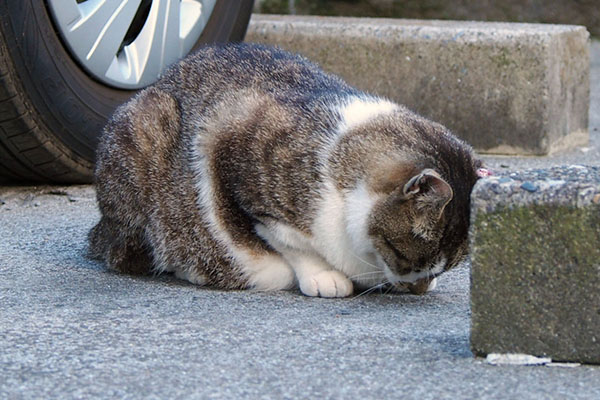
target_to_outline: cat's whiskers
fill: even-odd
[[[375,271],[370,271],[353,275],[354,276],[349,276],[349,280],[356,280],[357,278],[361,278],[365,277],[374,278],[378,280],[385,277],[384,271],[375,265],[370,263],[358,256],[354,252],[350,252],[351,255],[363,263],[376,269]],[[385,280],[387,281],[382,284],[384,284],[389,281]]]
[[[365,290],[353,297],[352,296],[352,300],[354,300],[364,295],[369,294],[376,290],[381,288],[390,283],[387,279],[386,281],[383,282],[373,286]]]
[[[384,272],[382,271],[368,271],[370,272],[366,272],[353,275],[348,277],[348,278],[352,280],[366,276],[373,275],[384,275]]]
[[[383,270],[382,270],[377,266],[373,264],[368,262],[355,254],[356,253],[350,252],[351,255],[363,263],[374,268],[378,270],[373,272],[379,272],[383,273]]]

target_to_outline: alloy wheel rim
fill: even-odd
[[[103,83],[117,88],[128,89],[138,89],[155,82],[166,67],[189,53],[204,30],[213,11],[216,0],[48,0],[49,9],[59,32],[73,57],[81,64],[88,73]]]

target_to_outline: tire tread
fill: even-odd
[[[51,34],[55,32],[43,3],[38,0],[0,1],[0,182],[4,183],[8,180],[21,182],[90,183],[93,179],[93,152],[96,138],[80,136],[82,130],[100,132],[104,120],[98,118],[108,118],[115,106],[130,96],[94,82],[86,83],[95,89],[77,90],[55,102],[56,96],[48,96],[68,82],[59,71],[77,71],[68,76],[84,75],[68,57],[62,56],[62,61],[67,60],[73,66],[65,69],[63,64],[58,64],[56,54],[64,50]],[[230,9],[228,20],[234,26],[222,26],[217,29],[231,40],[242,40],[252,8],[253,0],[242,0],[237,4],[230,0],[236,7]],[[44,68],[41,61],[47,61],[51,67]],[[78,117],[71,123],[70,116]],[[44,39],[53,38],[52,43]]]
[[[4,182],[9,181],[52,182],[59,183],[89,183],[91,179],[91,164],[86,164],[71,156],[56,143],[52,143],[51,134],[32,117],[35,113],[34,109],[20,81],[8,48],[6,31],[11,28],[6,9],[0,9],[0,180]],[[30,1],[22,1],[22,6],[26,8],[30,7]],[[39,36],[39,31],[35,29],[35,34]],[[32,12],[31,8],[25,12]],[[41,38],[35,37],[38,42]]]

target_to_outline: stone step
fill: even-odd
[[[542,155],[586,144],[588,140],[589,80],[589,34],[585,28],[579,26],[534,24],[327,17],[272,16],[259,14],[252,17],[246,40],[274,45],[302,54],[320,64],[325,70],[338,74],[356,87],[394,100],[429,118],[442,123],[473,145],[480,152],[493,154]]]
[[[477,183],[472,194],[471,237],[471,347],[475,354],[482,355],[493,353],[520,353],[549,357],[554,360],[600,364],[600,167],[567,166],[541,170],[531,170],[502,177],[483,179]]]
[[[270,14],[333,15],[363,17],[367,16],[375,17],[423,19],[441,19],[491,21],[513,21],[543,23],[585,25],[592,35],[600,36],[600,9],[596,0],[552,0],[541,3],[537,1],[509,0],[480,1],[466,0],[429,0],[425,1],[403,0],[374,0],[346,1],[298,0],[255,0],[254,12]]]

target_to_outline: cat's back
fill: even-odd
[[[160,89],[173,94],[177,98],[187,101],[211,101],[229,94],[251,90],[271,96],[281,103],[291,107],[309,108],[313,105],[335,99],[360,94],[357,90],[347,84],[337,76],[326,73],[318,66],[302,56],[288,52],[276,47],[247,43],[211,45],[203,47],[190,56],[174,65],[166,72],[156,86]]]

